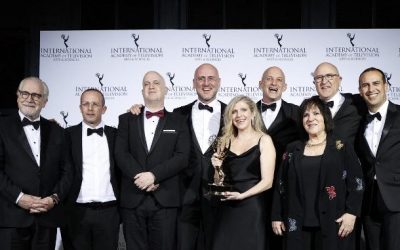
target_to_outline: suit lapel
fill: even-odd
[[[75,159],[76,167],[79,172],[80,175],[82,175],[82,166],[83,162],[82,157],[83,159],[82,153],[83,155],[82,144],[82,123],[79,124],[79,125],[73,128],[73,130],[71,130],[71,145],[73,145],[71,151],[72,149],[73,158]]]
[[[151,153],[151,152],[157,143],[158,139],[159,139],[168,118],[169,114],[169,112],[167,112],[164,108],[164,113],[165,113],[164,117],[160,118],[157,125],[153,139],[152,144],[150,148],[149,153]]]
[[[399,115],[394,105],[390,102],[389,101],[389,105],[386,118],[379,143],[377,153],[378,156],[378,152],[382,150],[381,149],[383,145],[383,143],[387,136],[389,132],[389,131],[397,117]]]
[[[50,126],[49,121],[46,120],[42,117],[41,116],[40,123],[40,135],[41,139],[40,146],[40,166],[43,167],[44,165],[43,163],[46,161],[48,145],[49,143],[49,137],[50,137],[49,133],[51,132],[50,130]]]
[[[140,116],[139,114],[136,120],[137,124],[137,128],[139,128],[139,131],[138,131],[141,143],[144,148],[146,153],[150,152],[148,150],[148,149],[145,136],[144,125],[144,115],[145,117],[144,110],[144,106],[143,108],[142,106]]]
[[[24,130],[22,126],[20,116],[17,114],[15,117],[16,125],[17,123],[16,129],[17,137],[20,143],[26,152],[30,157],[37,165],[36,160],[31,149],[27,138]]]

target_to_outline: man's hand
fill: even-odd
[[[283,222],[281,221],[272,221],[272,226],[273,232],[277,235],[278,235],[282,236],[285,231],[285,226]]]
[[[30,210],[33,204],[37,201],[41,199],[41,198],[36,196],[25,194],[23,194],[17,204],[22,208],[28,210]]]
[[[337,224],[338,222],[340,226],[338,233],[338,236],[342,237],[346,237],[353,231],[356,218],[356,216],[348,213],[346,213],[336,220]]]
[[[135,104],[127,111],[130,112],[135,115],[139,115],[141,112],[141,108],[144,106],[141,104]]]
[[[144,172],[137,174],[134,178],[134,182],[137,187],[142,190],[144,190],[148,188],[152,185],[154,184],[155,178],[154,174],[150,172]]]
[[[32,205],[30,209],[30,213],[41,213],[46,212],[50,210],[54,207],[54,203],[53,198],[52,198],[49,196],[35,201]]]
[[[157,190],[159,186],[159,184],[154,185],[155,184],[150,185],[146,190],[146,192],[153,192]]]

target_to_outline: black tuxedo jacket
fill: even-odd
[[[396,212],[400,212],[400,127],[400,106],[389,102],[386,120],[384,126],[376,155],[376,157],[374,157],[364,136],[366,126],[365,119],[361,122],[362,128],[358,137],[358,153],[362,166],[366,183],[366,188],[364,198],[364,211],[367,215],[372,207],[373,201],[372,202],[374,177],[376,174],[377,183],[382,197],[385,204],[390,211]]]
[[[115,148],[115,158],[117,165],[122,171],[120,199],[120,207],[131,208],[136,208],[147,195],[153,195],[157,202],[164,207],[178,207],[180,204],[180,195],[179,175],[182,170],[187,167],[190,147],[190,139],[187,125],[183,116],[165,111],[165,116],[159,120],[150,150],[148,150],[144,130],[144,108],[142,107],[140,115],[134,115],[130,113],[123,114],[119,118],[119,122]],[[155,182],[161,184],[155,192],[149,192],[143,191],[136,187],[133,179],[136,174],[148,171],[152,172],[155,177]]]
[[[49,227],[54,227],[59,226],[64,223],[63,208],[62,202],[46,213],[35,215],[29,213],[29,211],[21,208],[15,203],[20,192],[41,197],[46,197],[52,194],[56,193],[62,201],[66,198],[71,184],[72,176],[72,170],[68,160],[67,154],[68,150],[63,129],[55,123],[41,117],[40,121],[41,137],[41,147],[40,168],[37,164],[22,126],[20,117],[18,113],[5,117],[0,118],[0,227],[29,227],[36,219],[39,224]]]
[[[200,196],[207,192],[207,185],[212,179],[214,171],[211,162],[211,157],[214,152],[211,146],[207,149],[207,151],[203,154],[193,128],[192,119],[192,108],[196,101],[195,101],[184,106],[174,109],[174,113],[178,113],[184,115],[186,118],[186,123],[189,128],[190,133],[191,143],[189,162],[189,167],[183,172],[181,176],[183,196],[183,205],[189,205],[200,199]],[[226,106],[227,105],[221,102],[221,109],[220,128],[217,136],[221,136],[223,125],[223,116]]]
[[[288,144],[299,139],[300,137],[300,128],[301,124],[300,117],[300,111],[298,106],[290,103],[288,103],[282,100],[282,104],[278,114],[276,118],[271,125],[269,129],[264,128],[271,137],[273,141],[275,147],[276,153],[276,166],[279,166],[281,161],[283,152]],[[261,100],[257,102],[258,111],[259,110],[261,114]]]
[[[66,129],[66,134],[67,142],[70,147],[70,151],[69,155],[74,171],[74,177],[72,183],[71,190],[68,197],[68,202],[75,203],[78,197],[81,188],[82,180],[82,123],[78,124],[79,125],[72,126]],[[115,168],[114,153],[115,138],[117,131],[114,127],[105,126],[104,129],[104,133],[107,138],[108,146],[110,154],[109,153],[110,163],[110,173],[111,177],[110,181],[115,195],[118,200],[119,189],[118,184],[119,175],[116,166]]]
[[[354,95],[346,93],[342,95],[345,99],[342,105],[336,114],[333,118],[334,125],[333,132],[337,137],[342,138],[350,143],[354,146],[355,138],[359,130],[360,126],[360,121],[362,116],[361,112],[361,108],[355,100],[357,97],[357,95],[353,96]]]

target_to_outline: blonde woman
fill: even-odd
[[[232,99],[225,110],[223,136],[218,139],[222,142],[221,147],[212,157],[212,163],[215,169],[221,167],[225,174],[225,180],[234,187],[231,192],[224,192],[222,197],[216,207],[215,229],[212,244],[212,249],[246,250],[247,249],[255,250],[260,249],[265,249],[266,241],[265,237],[266,219],[266,208],[264,191],[272,187],[276,154],[271,137],[262,131],[262,120],[254,102],[250,98],[241,95]],[[221,159],[220,152],[226,151],[225,159]],[[220,175],[216,174],[214,178],[218,179]]]

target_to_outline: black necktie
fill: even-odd
[[[270,105],[263,103],[261,103],[261,108],[262,112],[266,111],[267,109],[271,109],[271,111],[275,111],[276,109],[276,103],[268,104]]]
[[[328,101],[330,102],[325,102],[325,105],[330,108],[333,108],[334,104],[334,101]]]
[[[99,136],[103,136],[103,127],[97,129],[93,129],[89,128],[87,130],[87,136],[89,136],[93,134],[93,133],[97,133]]]
[[[211,113],[213,113],[213,107],[209,106],[210,105],[205,105],[200,102],[199,102],[198,106],[199,110],[207,110]]]
[[[374,114],[369,114],[366,116],[366,120],[367,124],[374,120],[376,117],[380,122],[381,118],[382,118],[380,113],[378,112]]]
[[[152,116],[156,116],[160,118],[162,118],[164,115],[164,110],[160,110],[156,112],[145,111],[147,112],[145,114],[147,119],[151,118]]]
[[[38,129],[40,125],[40,121],[31,121],[28,119],[24,117],[22,121],[22,126],[32,125],[36,131]]]

